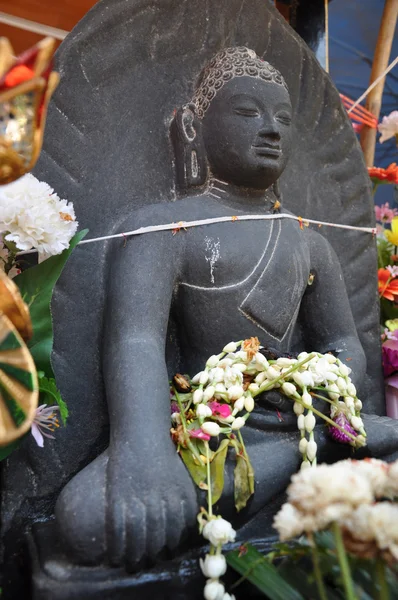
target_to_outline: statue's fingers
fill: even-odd
[[[126,508],[124,501],[110,490],[108,490],[106,520],[106,536],[108,561],[113,566],[120,566],[123,562],[125,547]]]
[[[167,501],[164,497],[159,502],[159,498],[152,498],[147,509],[147,529],[148,533],[147,540],[147,552],[149,557],[154,559],[166,546],[166,528],[174,527],[173,518],[174,509],[170,510]]]
[[[147,547],[146,549],[148,535],[156,535],[156,529],[148,530],[147,520],[148,510],[144,503],[136,498],[132,498],[129,504],[126,516],[125,543],[125,555],[124,559],[126,570],[131,572],[136,570],[139,564],[146,555]]]
[[[165,544],[169,550],[173,551],[179,544],[183,535],[185,526],[185,518],[183,505],[185,501],[180,498],[176,498],[174,493],[172,498],[169,501],[174,510],[168,512],[166,526],[166,540]]]

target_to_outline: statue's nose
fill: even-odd
[[[259,132],[259,136],[262,138],[270,137],[274,140],[280,140],[281,138],[279,130],[277,125],[273,119],[266,118],[263,122],[262,126]]]

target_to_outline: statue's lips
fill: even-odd
[[[282,152],[280,146],[273,146],[267,145],[263,144],[265,145],[252,145],[255,150],[256,154],[263,156],[273,157],[278,158],[281,156]]]

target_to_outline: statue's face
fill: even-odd
[[[291,128],[292,108],[288,92],[283,86],[251,77],[245,76],[236,78],[226,84],[216,95],[212,101],[203,119],[203,136],[208,159],[213,175],[227,182],[246,187],[265,189],[277,181],[286,166],[291,144]]]

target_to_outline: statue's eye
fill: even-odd
[[[290,125],[292,120],[291,114],[285,111],[281,111],[281,112],[276,113],[275,118],[277,121],[285,125]]]
[[[249,107],[245,107],[241,106],[243,107],[237,107],[233,109],[236,114],[248,117],[255,117],[259,116],[259,112],[258,109]]]

